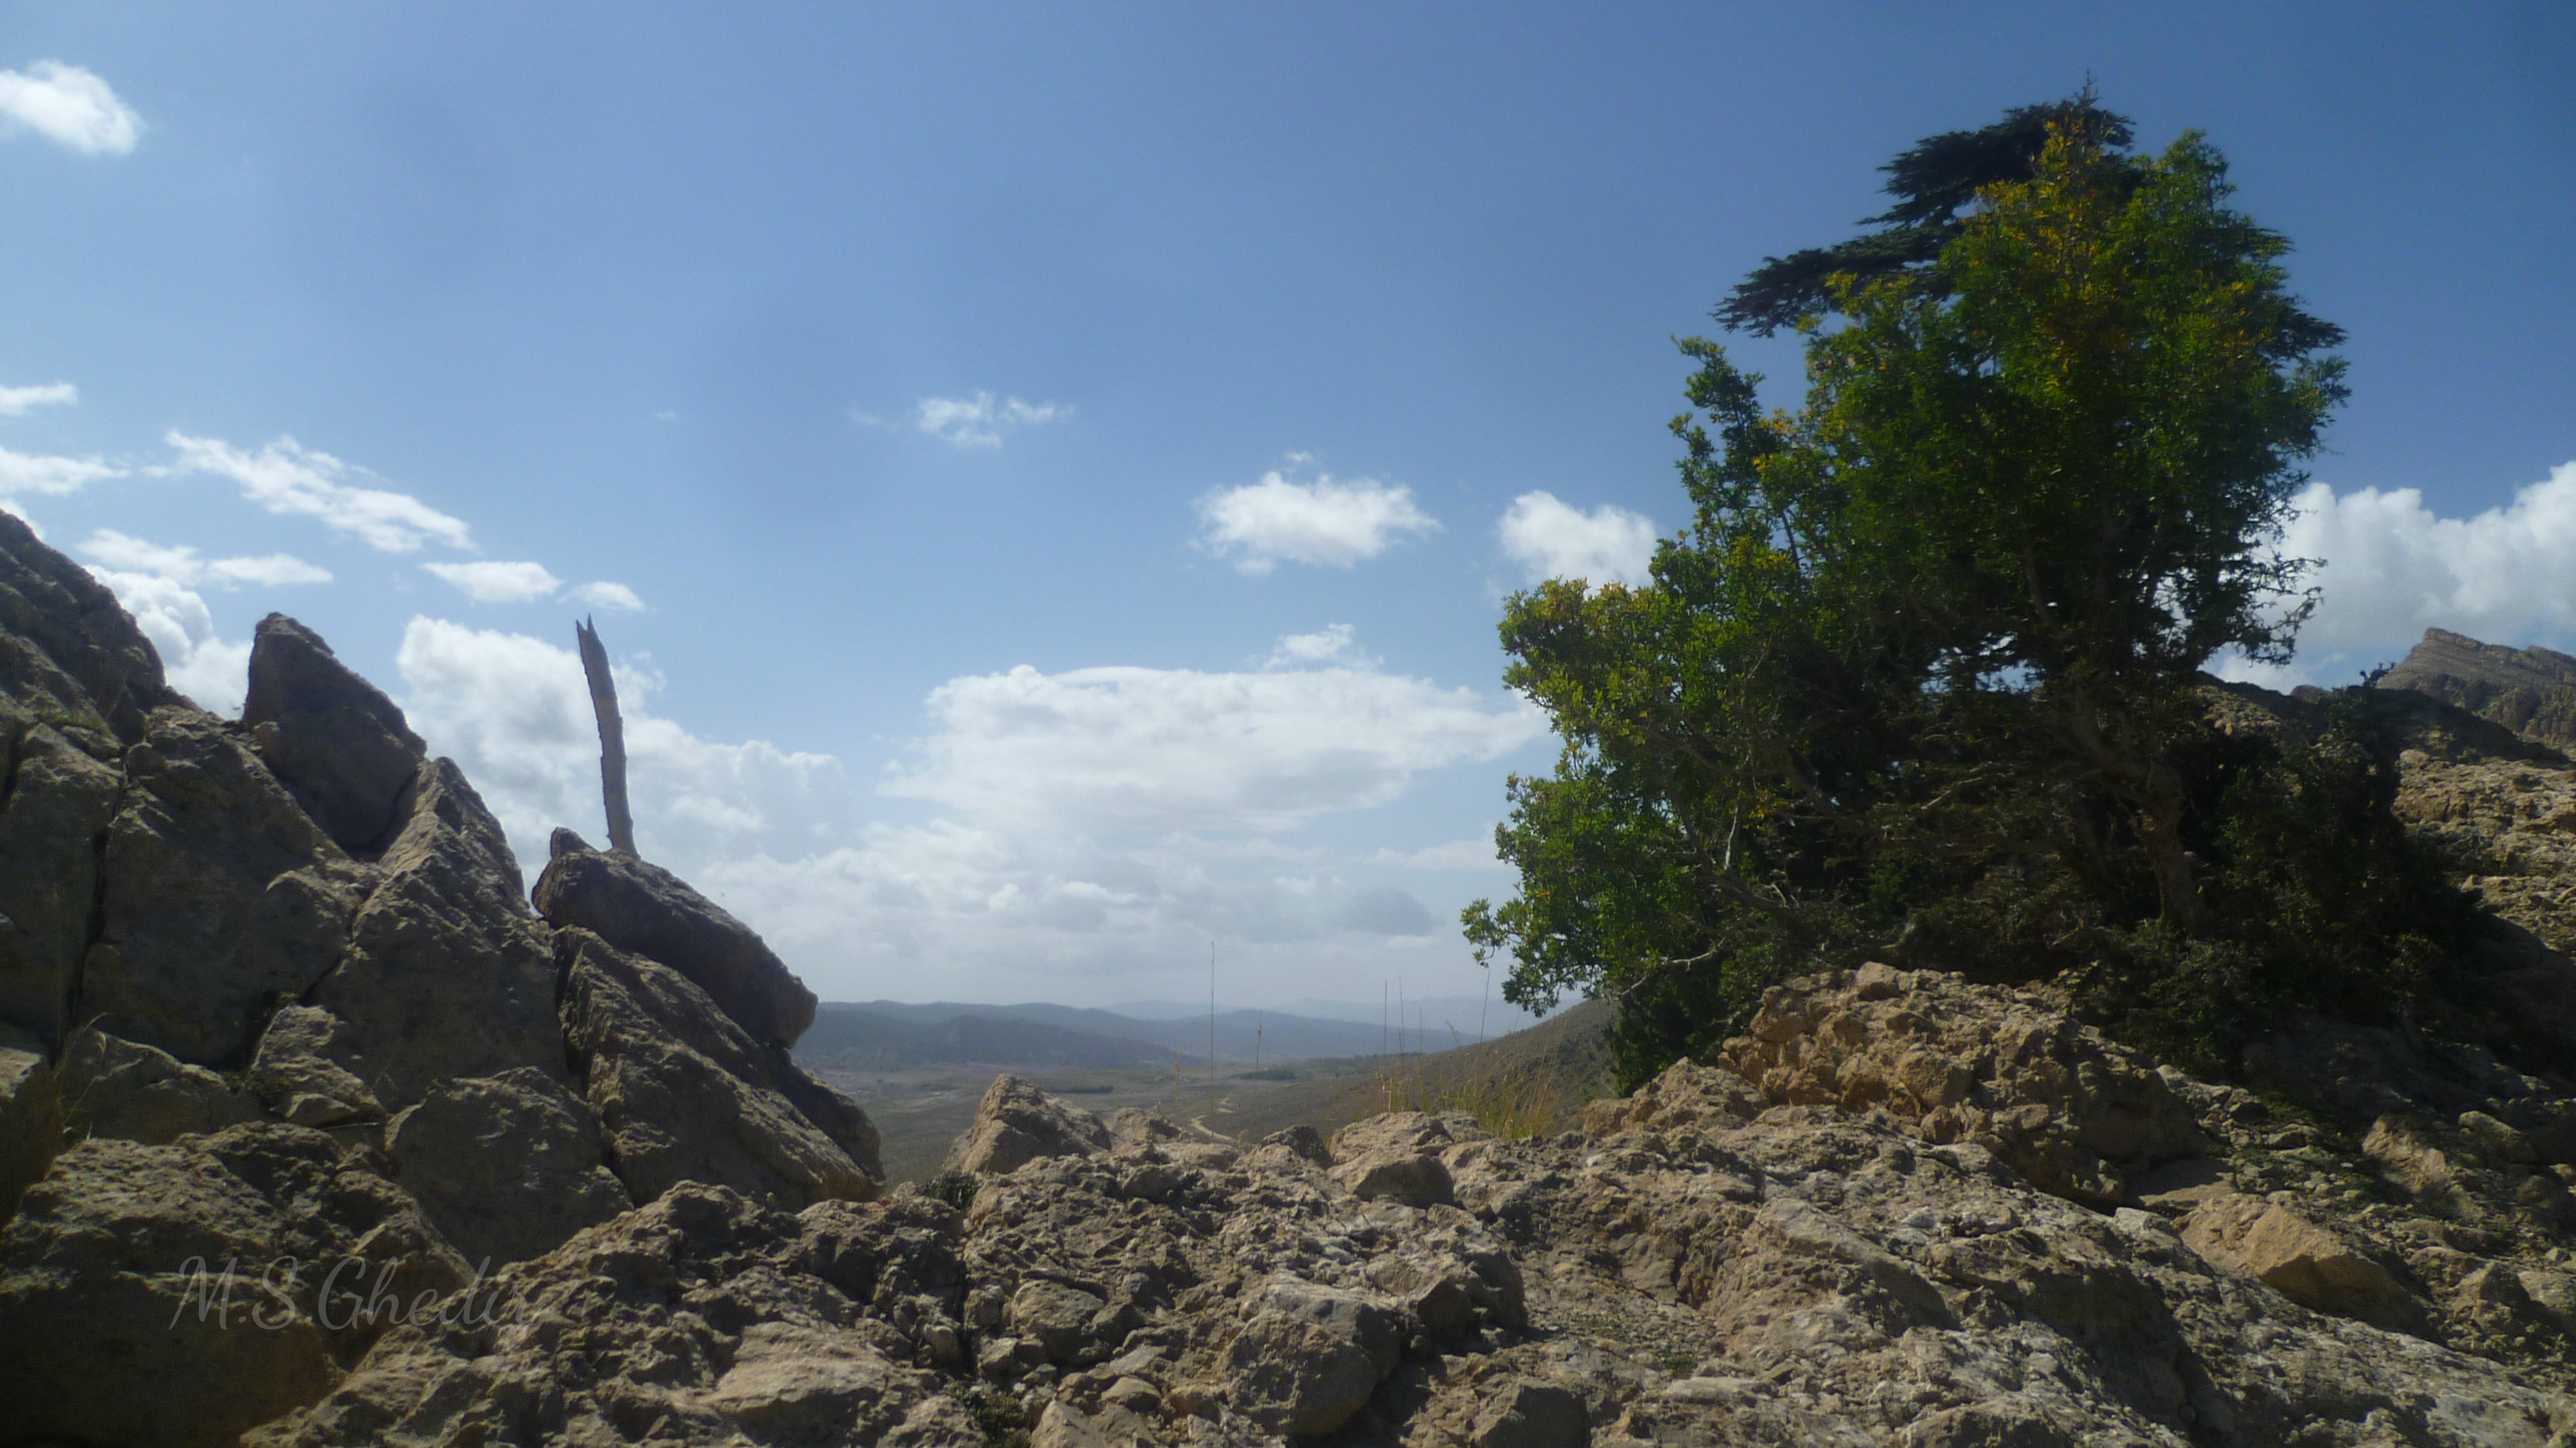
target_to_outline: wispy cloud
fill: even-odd
[[[1506,555],[1521,565],[1529,582],[1554,578],[1581,579],[1596,583],[1620,582],[1633,585],[1645,582],[1659,536],[1652,520],[1605,503],[1588,513],[1564,503],[1547,491],[1532,491],[1516,498],[1497,526]]]
[[[246,584],[273,586],[328,583],[334,576],[325,569],[284,553],[258,556],[239,556],[208,560],[201,557],[197,549],[186,545],[163,546],[110,529],[99,529],[82,546],[81,551],[108,569],[161,576],[188,587],[207,582],[227,586]]]
[[[628,586],[612,581],[600,580],[584,584],[572,590],[572,596],[597,607],[626,611],[642,611],[646,606],[640,596]]]
[[[525,561],[475,561],[458,563],[434,562],[422,564],[423,569],[460,589],[475,603],[522,603],[552,596],[563,583],[540,563]]]
[[[954,398],[929,397],[917,402],[914,424],[918,430],[960,448],[998,448],[1005,435],[1020,428],[1041,425],[1073,417],[1075,410],[1071,405],[1054,403],[1031,404],[1015,396],[997,400],[993,393],[979,390],[970,396]],[[864,424],[883,426],[883,421],[861,412],[852,415]]]
[[[1307,484],[1274,470],[1254,484],[1209,492],[1197,502],[1204,523],[1203,546],[1234,559],[1239,571],[1256,575],[1269,572],[1280,560],[1344,568],[1382,553],[1402,536],[1438,532],[1439,524],[1415,505],[1409,487],[1391,487],[1367,478],[1344,484],[1324,475]]]
[[[1263,666],[1270,669],[1293,668],[1329,663],[1365,667],[1374,665],[1377,661],[1357,652],[1353,627],[1346,623],[1337,623],[1315,632],[1282,636]]]
[[[311,516],[333,530],[350,534],[382,552],[413,552],[430,540],[469,551],[474,546],[466,523],[428,506],[408,493],[350,482],[383,480],[330,454],[303,448],[293,437],[281,437],[254,453],[237,450],[221,440],[191,437],[172,430],[165,439],[178,453],[177,470],[211,473],[233,479],[247,498],[274,514]]]
[[[126,154],[133,150],[144,127],[141,117],[118,97],[103,79],[86,69],[41,59],[24,71],[0,70],[0,130],[29,129],[68,149],[85,154]]]
[[[0,386],[0,418],[19,417],[39,406],[70,405],[78,402],[78,387],[68,383],[51,384],[21,387]]]
[[[126,470],[109,464],[98,458],[21,454],[0,447],[0,496],[23,494],[68,494],[96,481],[125,475]]]

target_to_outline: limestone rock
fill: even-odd
[[[982,1448],[985,1439],[933,1371],[914,1365],[918,1342],[874,1313],[905,1299],[876,1288],[955,1279],[956,1214],[913,1197],[863,1209],[833,1202],[792,1217],[722,1188],[692,1183],[572,1239],[550,1255],[501,1270],[489,1288],[490,1324],[461,1313],[386,1337],[357,1369],[309,1411],[282,1418],[250,1436],[251,1444],[307,1445],[397,1442],[579,1443],[887,1445],[891,1448]]]
[[[319,1132],[263,1122],[158,1147],[97,1138],[68,1148],[0,1236],[0,1351],[12,1385],[43,1384],[43,1393],[11,1393],[11,1441],[53,1440],[151,1445],[229,1445],[246,1428],[318,1399],[391,1326],[393,1314],[463,1287],[469,1276],[395,1186],[343,1163],[336,1145]]]
[[[606,1132],[615,1172],[636,1201],[650,1202],[685,1180],[729,1187],[758,1200],[796,1207],[827,1198],[873,1196],[878,1189],[873,1162],[860,1163],[759,1078],[760,1049],[696,985],[655,960],[623,954],[584,929],[564,928],[555,937],[563,974],[563,1029],[586,1082],[584,1095]]]
[[[2387,1269],[2288,1205],[2242,1195],[2228,1195],[2200,1203],[2183,1224],[2182,1239],[2205,1258],[2256,1278],[2312,1310],[2358,1318],[2401,1330],[2420,1326],[2423,1311]]]
[[[536,884],[534,903],[550,924],[586,928],[620,950],[654,959],[693,981],[759,1043],[790,1047],[812,1022],[817,1000],[754,932],[666,870],[625,854],[568,849],[551,859]]]
[[[102,762],[55,727],[0,700],[0,788],[0,921],[0,1019],[28,1029],[50,1049],[63,1035],[80,962],[87,947],[105,831],[116,812],[121,780],[112,762]]]
[[[395,831],[426,748],[389,697],[341,664],[321,638],[283,614],[271,613],[254,630],[242,720],[255,751],[325,833],[346,850],[364,855],[382,846]]]
[[[2002,1159],[2042,1190],[2104,1207],[2126,1198],[2125,1174],[2205,1152],[2198,1122],[2146,1060],[2039,1000],[1934,971],[1897,971],[1875,964],[1854,975],[1808,977],[1769,989],[1745,1036],[1726,1043],[1717,1062],[1751,1083],[1774,1105],[1832,1104],[1853,1112],[1882,1108],[1912,1122],[1929,1142],[1974,1142]]]
[[[299,1126],[326,1127],[352,1121],[381,1119],[386,1111],[371,1084],[356,1073],[363,1066],[346,1023],[326,1008],[290,1004],[276,1011],[263,1033],[247,1079],[278,1118]]]
[[[1582,1448],[1592,1440],[1587,1408],[1581,1396],[1561,1386],[1518,1382],[1493,1396],[1486,1411],[1478,1417],[1470,1442],[1477,1448]]]
[[[1394,1316],[1360,1295],[1282,1276],[1268,1284],[1250,1304],[1251,1314],[1234,1340],[1229,1356],[1231,1404],[1258,1427],[1292,1436],[1313,1436],[1337,1429],[1365,1407],[1377,1386],[1395,1366],[1400,1345]]]
[[[62,1139],[63,1125],[55,1075],[34,1038],[0,1023],[0,1222],[5,1222],[16,1207],[23,1190],[43,1176]]]
[[[1049,1096],[1015,1075],[998,1075],[984,1094],[972,1124],[949,1154],[948,1168],[975,1173],[1009,1173],[1032,1161],[1050,1157],[1087,1155],[1108,1148],[1111,1136],[1096,1116]]]
[[[182,1061],[216,1065],[243,1055],[274,1002],[301,996],[347,952],[350,919],[375,876],[324,836],[258,760],[209,715],[165,707],[153,713],[124,760],[128,787],[105,840],[103,930],[83,965],[81,1014],[115,1035],[165,1049]]]
[[[444,1080],[390,1121],[385,1132],[385,1153],[430,1222],[469,1264],[505,1263],[543,1255],[575,1233],[632,1208],[632,1199],[604,1164],[601,1134],[591,1110],[548,1073],[524,1066],[492,1078]]]
[[[408,816],[377,864],[383,879],[352,916],[347,957],[309,992],[309,1000],[345,1022],[343,1065],[363,1075],[389,1112],[415,1102],[441,1078],[490,1076],[527,1066],[564,1077],[565,1051],[557,1009],[556,968],[542,930],[520,904],[521,875],[500,826],[451,761],[440,759],[420,767]]]
[[[1363,1200],[1385,1198],[1416,1207],[1456,1202],[1452,1176],[1438,1152],[1454,1143],[1450,1122],[1418,1112],[1401,1112],[1368,1119],[1344,1128],[1333,1139],[1334,1177]],[[1461,1121],[1454,1124],[1474,1132],[1473,1124]]]
[[[21,518],[0,514],[0,695],[22,712],[82,740],[102,762],[112,762],[118,745],[135,743],[151,710],[187,702],[167,685],[159,656],[109,590],[74,562],[44,545]]]
[[[182,1062],[164,1051],[91,1028],[76,1032],[63,1048],[60,1076],[67,1131],[73,1138],[106,1137],[159,1146],[184,1135],[210,1133],[260,1118],[261,1102],[210,1069]]]

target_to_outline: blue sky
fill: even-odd
[[[1123,999],[1194,993],[1214,938],[1241,1002],[1480,988],[1452,922],[1464,899],[1509,889],[1486,847],[1505,773],[1547,766],[1545,735],[1498,687],[1500,598],[1545,570],[1614,574],[1682,514],[1665,430],[1685,371],[1671,347],[1762,256],[1838,237],[1876,207],[1874,167],[1911,140],[2096,82],[2151,145],[2198,126],[2231,157],[2246,209],[2294,238],[2297,287],[2350,333],[2353,393],[2292,546],[2330,563],[2301,676],[2340,682],[2438,623],[2502,641],[2576,645],[2576,268],[2576,20],[2542,3],[2498,6],[844,7],[13,6],[0,25],[0,500],[115,581],[201,700],[234,705],[250,625],[274,608],[309,622],[462,761],[530,854],[553,822],[599,830],[570,620],[593,611],[629,677],[643,846],[754,919],[828,997]],[[1795,379],[1786,343],[1744,343],[1756,366]]]

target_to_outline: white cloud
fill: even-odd
[[[13,127],[28,128],[67,148],[85,154],[128,154],[134,149],[144,122],[100,77],[83,68],[41,59],[23,72],[0,69],[0,118]]]
[[[396,660],[412,725],[439,751],[455,757],[506,827],[523,861],[541,863],[550,829],[565,824],[604,844],[597,738],[585,676],[575,652],[531,637],[416,616],[407,627]],[[650,701],[660,682],[652,675],[621,666],[616,670],[630,770],[630,790],[641,848],[684,873],[749,850],[812,850],[832,843],[846,816],[842,767],[828,755],[783,751],[762,740],[728,744],[703,740],[651,712]]]
[[[1074,416],[1073,406],[1053,403],[1030,404],[1015,396],[998,400],[991,392],[979,390],[966,398],[923,398],[916,405],[915,425],[918,430],[961,448],[997,448],[1006,434],[1021,427],[1040,425]],[[882,421],[864,413],[853,413],[854,419],[868,425],[882,425]]]
[[[107,464],[95,456],[83,458],[21,454],[0,447],[0,496],[34,493],[56,495],[72,493],[92,482],[126,475],[124,469]]]
[[[1230,674],[1128,667],[1091,668],[1048,676],[1026,666],[1001,674],[957,678],[933,691],[927,702],[942,731],[923,745],[919,761],[891,775],[886,793],[935,801],[982,819],[1085,821],[1093,827],[1274,831],[1296,827],[1322,814],[1371,808],[1396,800],[1419,771],[1498,757],[1545,732],[1543,717],[1518,699],[1499,703],[1423,680],[1346,668]]]
[[[1218,553],[1234,555],[1238,569],[1249,574],[1267,573],[1279,560],[1346,568],[1384,552],[1400,535],[1436,532],[1440,525],[1416,506],[1408,487],[1390,487],[1367,478],[1344,484],[1322,475],[1311,484],[1294,481],[1274,470],[1256,484],[1209,492],[1197,504],[1205,524],[1203,544]]]
[[[78,403],[77,387],[67,382],[23,387],[0,386],[0,417],[19,417],[39,406],[68,405]]]
[[[597,607],[628,611],[642,611],[646,606],[635,590],[614,581],[599,580],[584,584],[571,591],[574,597]]]
[[[1498,524],[1505,555],[1521,565],[1532,583],[1554,578],[1579,579],[1598,584],[1616,582],[1632,585],[1645,583],[1658,539],[1656,526],[1646,517],[1606,504],[1586,513],[1564,503],[1546,491],[1533,491],[1517,497]]]
[[[2283,555],[2323,561],[2309,580],[2321,589],[2319,605],[2299,636],[2299,656],[2285,669],[2258,668],[2237,661],[2222,672],[2275,685],[2304,681],[2344,683],[2360,668],[2402,657],[2428,627],[2443,627],[2501,644],[2576,642],[2576,461],[2554,468],[2547,479],[2521,487],[2510,502],[2466,518],[2442,518],[2426,505],[2419,489],[2364,489],[2340,495],[2321,482],[2303,491],[2280,548]]]
[[[422,568],[458,588],[474,601],[482,603],[522,603],[552,596],[561,586],[561,581],[536,562],[477,561],[460,563],[432,562],[423,564]]]
[[[110,569],[158,575],[185,586],[208,582],[229,586],[243,583],[273,586],[331,582],[333,576],[326,570],[285,553],[204,560],[192,546],[162,546],[110,529],[99,529],[82,545],[81,551]]]
[[[246,693],[249,641],[227,643],[217,636],[210,611],[200,595],[166,575],[92,567],[89,571],[111,590],[161,656],[169,683],[211,712],[237,717]]]
[[[1498,855],[1492,835],[1488,834],[1403,852],[1382,848],[1371,857],[1371,863],[1411,869],[1443,871],[1509,871],[1512,867]]]
[[[1283,636],[1263,666],[1270,669],[1292,668],[1339,660],[1352,665],[1364,666],[1376,662],[1357,653],[1352,625],[1338,622],[1316,632]]]
[[[934,732],[884,784],[896,812],[932,807],[929,817],[861,819],[838,760],[760,742],[701,739],[657,714],[658,677],[618,668],[640,848],[752,923],[826,998],[1126,998],[1161,987],[1167,971],[1202,982],[1208,940],[1226,940],[1228,984],[1375,980],[1393,954],[1418,975],[1453,956],[1461,990],[1476,989],[1467,955],[1436,908],[1385,878],[1385,867],[1265,833],[1334,811],[1367,810],[1403,792],[1420,771],[1491,758],[1544,728],[1523,705],[1344,668],[1222,675],[1136,669],[960,678],[929,696]],[[580,664],[571,649],[535,638],[415,617],[397,656],[412,726],[461,763],[533,869],[558,823],[601,840],[596,733]]]
[[[165,440],[180,454],[176,470],[205,472],[227,477],[239,484],[247,498],[274,514],[310,516],[336,531],[352,534],[380,552],[411,552],[434,540],[462,550],[474,547],[466,523],[426,506],[412,495],[382,488],[352,485],[347,479],[382,480],[327,453],[304,449],[293,437],[280,437],[254,454],[236,450],[221,440],[194,438],[172,430]]]

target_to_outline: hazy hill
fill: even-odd
[[[1210,1034],[1207,1014],[1150,1021],[1109,1011],[1039,1003],[998,1004],[873,1002],[824,1004],[812,1030],[797,1046],[798,1057],[815,1063],[855,1066],[871,1051],[912,1050],[911,1062],[970,1061],[994,1064],[1113,1066],[1170,1064],[1174,1055],[1203,1069],[1208,1060]],[[1218,1062],[1272,1062],[1316,1057],[1378,1055],[1383,1037],[1378,1025],[1251,1010],[1228,1010],[1217,1014],[1215,1039]],[[940,1055],[940,1040],[955,1040],[958,1049],[1021,1049],[1032,1055]],[[1436,1044],[1451,1045],[1446,1031],[1438,1032]],[[942,1035],[955,1022],[985,1023],[958,1026],[952,1034]],[[1014,1022],[1024,1029],[1008,1030],[997,1022]]]

